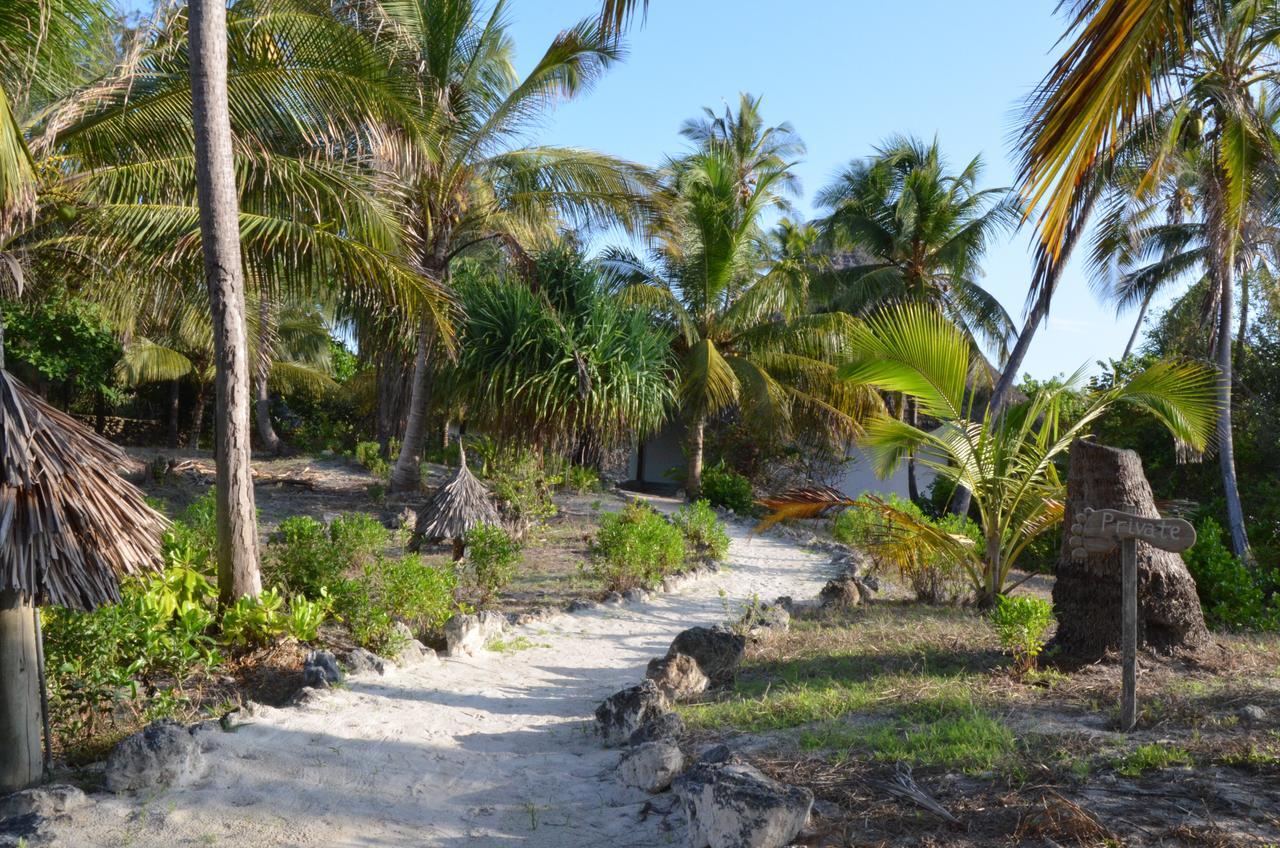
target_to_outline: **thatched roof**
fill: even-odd
[[[119,599],[118,577],[159,567],[159,538],[166,525],[165,518],[145,503],[142,493],[117,473],[128,463],[123,451],[39,398],[6,371],[0,372],[0,589],[12,589],[41,605],[56,605],[85,610]]]
[[[418,511],[415,527],[415,536],[429,540],[455,539],[463,537],[468,530],[482,523],[499,524],[500,518],[485,487],[469,470],[464,450],[460,450],[460,465],[454,476],[436,491]]]

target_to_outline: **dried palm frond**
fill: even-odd
[[[859,501],[849,497],[831,486],[812,483],[789,489],[778,495],[759,499],[757,503],[771,511],[756,527],[756,532],[763,532],[781,521],[791,519],[808,519],[817,518],[834,509],[856,505]]]
[[[164,517],[146,504],[142,494],[116,472],[128,463],[124,451],[42,400],[8,373],[0,370],[0,545],[0,589],[13,590],[40,605],[56,605],[85,610],[119,600],[118,578],[159,567],[159,538],[166,525]]]
[[[500,517],[485,487],[470,471],[467,465],[465,451],[460,443],[460,465],[453,478],[439,488],[418,511],[415,527],[415,543],[424,540],[436,541],[448,539],[462,539],[471,528],[481,524],[500,524]]]

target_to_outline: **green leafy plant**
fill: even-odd
[[[536,457],[526,452],[513,455],[507,454],[495,459],[490,470],[489,486],[506,523],[517,539],[522,538],[531,527],[555,515],[557,510],[551,498],[553,482]]]
[[[455,599],[457,576],[452,565],[428,566],[417,554],[399,558],[379,557],[364,567],[358,577],[342,581],[334,592],[334,611],[350,629],[357,644],[379,653],[392,653],[400,648],[395,623],[400,620],[416,632],[438,631],[453,614],[462,609]]]
[[[382,456],[379,443],[375,441],[365,441],[357,443],[354,449],[354,455],[357,462],[373,474],[380,477],[386,477],[390,471],[390,465]]]
[[[752,485],[746,477],[729,468],[722,461],[704,470],[698,497],[713,506],[728,508],[741,515],[752,515],[755,510],[755,497]]]
[[[269,585],[282,587],[289,593],[315,599],[324,587],[336,585],[343,575],[345,564],[331,540],[329,532],[321,522],[306,516],[293,516],[282,521],[268,546],[263,559],[263,577]]]
[[[490,524],[480,524],[469,531],[465,536],[466,562],[470,578],[476,588],[479,605],[485,605],[514,578],[517,564],[521,561],[521,547],[504,528]]]
[[[221,623],[222,636],[227,643],[236,647],[247,647],[265,645],[286,634],[289,624],[283,610],[284,598],[274,589],[265,589],[258,597],[241,597],[224,610]]]
[[[1273,600],[1280,587],[1280,575],[1261,564],[1253,571],[1233,554],[1224,542],[1222,527],[1212,518],[1206,518],[1198,524],[1196,544],[1182,555],[1195,582],[1207,623],[1214,628],[1236,630],[1280,630],[1280,607]]]
[[[383,552],[390,542],[390,533],[375,516],[365,513],[347,513],[336,518],[328,525],[329,537],[335,553],[343,563],[345,567],[362,566],[373,560]]]
[[[707,500],[699,499],[693,503],[682,506],[672,517],[672,523],[684,536],[688,554],[705,561],[716,562],[723,560],[727,553],[730,541],[722,523]]]
[[[991,614],[991,620],[1003,649],[1013,656],[1016,671],[1021,675],[1034,670],[1039,654],[1043,651],[1045,634],[1052,621],[1052,605],[1046,600],[1029,596],[999,596]]]
[[[683,533],[648,505],[634,500],[620,512],[602,515],[599,529],[590,544],[591,561],[586,570],[613,591],[623,591],[633,588],[654,586],[665,576],[681,570],[685,564],[686,550]]]
[[[600,491],[602,483],[599,475],[594,469],[576,465],[572,465],[566,470],[564,486],[580,496]]]
[[[317,598],[312,600],[300,595],[295,595],[290,599],[288,612],[285,618],[285,631],[287,635],[300,642],[313,642],[318,638],[320,627],[332,614],[333,600],[326,589],[322,588]]]

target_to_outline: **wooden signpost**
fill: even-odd
[[[1136,682],[1137,622],[1138,616],[1137,593],[1137,543],[1141,541],[1166,551],[1183,552],[1194,544],[1196,537],[1194,527],[1186,520],[1175,518],[1154,518],[1138,515],[1130,511],[1088,508],[1076,514],[1069,539],[1073,559],[1082,560],[1092,553],[1108,553],[1119,544],[1122,550],[1122,647],[1123,669],[1121,709],[1121,730],[1128,732],[1135,726],[1137,717]]]

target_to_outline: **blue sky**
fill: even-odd
[[[791,122],[808,146],[808,156],[797,168],[805,193],[797,205],[804,215],[812,214],[811,198],[845,162],[870,154],[875,146],[897,132],[937,138],[956,166],[981,153],[986,163],[985,186],[1010,185],[1014,172],[1009,142],[1019,103],[1052,64],[1063,25],[1052,13],[1057,0],[906,0],[652,0],[645,26],[632,29],[627,60],[612,69],[594,90],[556,110],[537,134],[536,141],[589,147],[650,165],[682,147],[678,126],[705,106],[720,108],[743,91],[762,96],[766,120]],[[1119,316],[1095,299],[1077,262],[1064,276],[1048,325],[1039,330],[1023,369],[1042,379],[1121,354],[1136,315]],[[599,0],[508,0],[521,71],[531,67],[557,32],[599,9]],[[1030,266],[1027,232],[997,244],[988,257],[985,282],[1020,324]],[[122,0],[128,8],[141,8],[145,0]]]
[[[978,153],[984,156],[987,186],[1011,185],[1015,170],[1008,146],[1019,103],[1051,65],[1063,25],[1053,14],[1054,0],[1014,0],[881,2],[872,0],[652,0],[644,27],[632,29],[627,60],[615,68],[587,95],[561,106],[541,132],[541,141],[586,146],[649,164],[681,148],[678,125],[706,105],[721,108],[744,90],[761,96],[767,121],[790,121],[808,146],[807,158],[798,168],[805,192],[798,209],[812,215],[811,198],[845,162],[870,154],[875,146],[897,132],[937,138],[957,167]],[[1117,316],[1090,293],[1085,272],[1076,264],[1065,275],[1047,327],[1040,328],[1023,369],[1042,379],[1121,354],[1137,314]],[[599,7],[597,0],[511,0],[511,15],[522,70],[531,65],[556,32]],[[1019,233],[990,251],[985,282],[1020,324],[1030,268],[1028,233]]]

